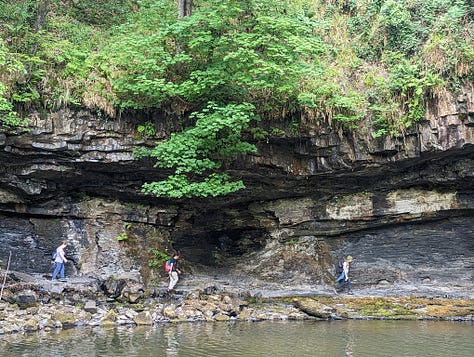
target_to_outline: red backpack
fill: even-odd
[[[169,273],[168,272],[170,271],[171,267],[171,259],[167,260],[164,264],[164,268],[165,272]]]

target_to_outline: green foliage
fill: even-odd
[[[386,33],[387,38],[386,49],[391,50],[398,50],[404,53],[410,53],[418,46],[425,35],[423,32],[423,28],[419,27],[412,15],[409,8],[404,4],[398,1],[392,0],[387,0],[381,6],[378,19],[382,28]]]
[[[6,83],[2,83],[2,77],[0,74],[0,128],[9,131],[14,130],[15,128],[23,126],[27,124],[26,120],[21,118],[14,109],[12,100],[8,96],[8,92],[9,88]],[[2,39],[0,37],[0,73],[8,74],[10,78],[14,78],[17,74],[21,76],[25,69],[22,63],[16,60],[14,56],[11,54],[3,43]],[[15,93],[13,97],[17,95]]]
[[[111,46],[110,50],[114,55],[114,66],[120,67],[120,76],[114,80],[114,87],[119,95],[120,105],[125,108],[142,108],[176,100],[179,106],[202,106],[211,100],[218,103],[237,102],[256,102],[265,110],[286,104],[296,99],[301,79],[310,74],[314,66],[319,64],[313,59],[324,50],[321,39],[311,34],[315,24],[295,14],[287,15],[278,11],[277,2],[267,1],[240,1],[227,2],[211,1],[204,7],[196,9],[193,15],[182,20],[171,22],[150,34],[146,34],[149,18],[143,23],[138,23],[139,31],[130,32],[125,25],[120,41]],[[157,12],[154,16],[159,23],[159,16]]]
[[[282,130],[278,128],[274,127],[272,127],[270,131],[272,136],[281,137],[285,137],[286,134],[285,131]]]
[[[347,96],[335,94],[328,100],[328,104],[332,107],[334,111],[333,118],[337,121],[341,123],[346,127],[353,129],[357,128],[357,122],[363,118],[364,114],[362,108],[363,99],[358,93],[352,93]]]
[[[253,139],[258,140],[263,140],[268,138],[269,134],[267,131],[260,127],[254,127],[256,128],[251,128],[250,131],[253,138]]]
[[[124,231],[118,236],[117,235],[117,240],[119,241],[123,241],[128,240],[129,237],[127,232],[132,226],[132,224],[128,222],[127,222],[123,224]]]
[[[143,185],[143,192],[153,194],[157,196],[166,196],[171,198],[196,197],[206,197],[211,196],[213,197],[226,195],[230,193],[235,192],[245,187],[242,181],[231,181],[231,177],[225,173],[211,173],[201,181],[195,182],[191,181],[185,174],[177,175],[171,175],[166,180],[157,182],[147,183]]]
[[[167,0],[70,1],[66,0],[19,0],[0,2],[0,125],[2,130],[12,130],[26,123],[20,117],[30,109],[51,110],[66,106],[84,106],[112,119],[122,110],[133,111],[134,116],[157,110],[169,116],[186,129],[181,133],[173,133],[168,141],[159,144],[156,149],[140,154],[157,158],[157,167],[168,169],[171,174],[167,180],[144,185],[144,192],[172,197],[200,197],[226,194],[244,187],[243,182],[232,178],[227,171],[232,160],[256,149],[241,138],[249,130],[253,140],[268,141],[274,136],[297,135],[312,121],[325,121],[343,131],[359,130],[361,123],[371,122],[372,136],[396,135],[422,120],[428,96],[439,86],[454,92],[464,82],[474,80],[473,0],[237,0],[233,1],[201,0],[194,2],[193,15],[177,20],[176,2]],[[146,122],[137,128],[138,135],[145,137],[155,136],[153,123]],[[268,123],[249,129],[249,122],[257,117],[281,123]]]
[[[254,140],[264,140],[268,142],[270,137],[285,137],[286,133],[285,131],[279,128],[273,127],[270,128],[269,131],[263,129],[263,128],[256,126],[258,127],[254,127],[249,130]]]
[[[154,268],[161,268],[165,262],[171,258],[171,256],[167,254],[156,249],[149,249],[149,252],[153,255],[153,259],[148,260],[148,266]]]
[[[37,56],[38,43],[40,40],[40,33],[41,21],[39,20],[40,8],[39,2],[31,0],[17,2],[0,2],[0,23],[6,23],[1,29],[0,36],[3,40],[1,45],[9,54],[8,62],[15,68],[13,71],[8,71],[9,75],[3,77],[8,83],[8,91],[12,102],[24,103],[28,106],[38,100],[40,96],[36,86],[44,74],[44,62],[41,58]]]
[[[116,0],[112,1],[108,0],[82,0],[80,1],[69,1],[69,6],[67,10],[70,15],[81,22],[101,26],[109,26],[118,24],[126,20],[128,14],[137,5],[137,1],[125,0]]]
[[[152,122],[148,121],[142,125],[140,125],[137,127],[137,131],[139,135],[146,138],[146,137],[150,137],[155,135],[156,132],[154,126]]]
[[[442,33],[444,37],[449,37],[455,46],[463,45],[464,40],[461,34],[469,18],[467,17],[469,4],[467,0],[419,0],[409,1],[387,0],[367,0],[357,5],[357,11],[353,11],[349,23],[352,30],[352,34],[359,39],[355,43],[360,55],[371,60],[378,60],[384,51],[399,52],[408,56],[417,55],[424,43],[429,41],[430,37]]]
[[[400,123],[406,128],[421,120],[424,114],[424,95],[427,89],[442,84],[441,79],[435,74],[431,73],[422,67],[421,63],[413,63],[403,58],[390,66],[390,89],[399,93],[404,100],[405,112],[400,119]]]
[[[155,166],[174,170],[175,174],[170,176],[164,181],[148,183],[143,186],[143,192],[152,193],[158,196],[164,195],[175,198],[198,196],[202,197],[223,195],[243,188],[243,183],[239,181],[230,181],[230,175],[218,171],[226,161],[235,159],[238,155],[242,155],[257,150],[252,144],[241,141],[242,131],[246,129],[251,121],[256,119],[252,105],[247,103],[237,104],[231,104],[221,107],[214,103],[210,103],[200,112],[193,113],[190,117],[196,119],[195,126],[187,128],[183,132],[172,134],[169,140],[161,143],[151,150],[142,149],[137,152],[137,157],[150,156],[156,159]]]
[[[372,124],[375,129],[371,136],[378,137],[388,134],[395,134],[409,128],[422,119],[424,115],[425,105],[425,97],[430,89],[445,84],[438,74],[432,72],[421,63],[414,60],[409,60],[399,53],[386,53],[384,60],[389,69],[388,78],[379,78],[374,85],[374,92],[378,94],[372,97],[372,102],[370,109],[373,114]],[[395,101],[394,98],[400,98]]]
[[[128,236],[127,232],[123,231],[125,232],[122,232],[118,237],[117,235],[117,240],[119,241],[123,241],[128,240]]]

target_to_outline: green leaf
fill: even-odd
[[[172,134],[169,139],[158,144],[154,149],[148,150],[142,149],[136,152],[137,157],[149,156],[155,158],[156,162],[155,167],[173,169],[175,174],[170,176],[164,181],[143,184],[143,192],[153,194],[157,196],[167,196],[172,198],[217,196],[228,194],[244,187],[242,181],[232,181],[228,175],[220,171],[223,161],[234,160],[237,156],[257,151],[253,144],[241,141],[242,131],[248,128],[249,123],[257,118],[253,112],[254,106],[248,103],[230,104],[223,106],[210,102],[202,111],[193,113],[190,118],[196,119],[195,125],[187,128],[182,132]]]

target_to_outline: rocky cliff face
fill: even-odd
[[[0,134],[0,258],[5,262],[12,251],[11,269],[46,274],[51,270],[49,256],[62,239],[71,242],[67,252],[77,263],[68,273],[104,280],[112,276],[122,276],[149,283],[160,279],[157,252],[178,248],[183,252],[185,268],[194,275],[240,276],[287,289],[327,286],[333,280],[333,262],[349,253],[356,258],[353,270],[354,284],[362,288],[407,289],[433,289],[443,294],[472,291],[474,262],[474,230],[471,225],[474,214],[474,92],[473,85],[466,85],[457,98],[445,92],[430,103],[425,121],[400,137],[375,140],[368,136],[349,135],[303,117],[298,137],[272,138],[259,144],[258,154],[242,159],[233,166],[233,172],[243,178],[248,188],[228,197],[218,199],[172,201],[145,196],[139,192],[142,182],[161,179],[167,173],[153,169],[151,162],[133,160],[132,150],[137,146],[152,144],[137,137],[134,120],[128,118],[112,122],[86,111],[62,110],[45,116],[32,112],[30,132],[15,136]],[[158,116],[152,117],[160,137],[164,137],[168,122]],[[290,130],[281,123],[281,130]]]

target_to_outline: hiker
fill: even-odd
[[[169,262],[170,267],[168,272],[170,280],[168,289],[168,293],[170,293],[174,292],[174,288],[177,283],[179,279],[179,274],[181,274],[181,272],[177,267],[177,262],[180,256],[179,252],[175,252]]]
[[[55,267],[54,270],[52,277],[52,281],[56,281],[57,279],[56,278],[59,273],[60,275],[60,281],[66,281],[65,278],[65,268],[64,264],[67,263],[67,259],[66,259],[64,250],[67,246],[68,245],[66,241],[62,241],[60,245],[56,250],[56,256],[54,260]]]
[[[342,291],[344,287],[344,285],[347,285],[349,295],[350,294],[352,294],[351,283],[349,275],[350,266],[353,260],[353,257],[349,255],[349,257],[348,255],[343,263],[342,267],[342,271],[343,270],[339,277],[335,280],[338,284],[336,288],[336,293]]]

